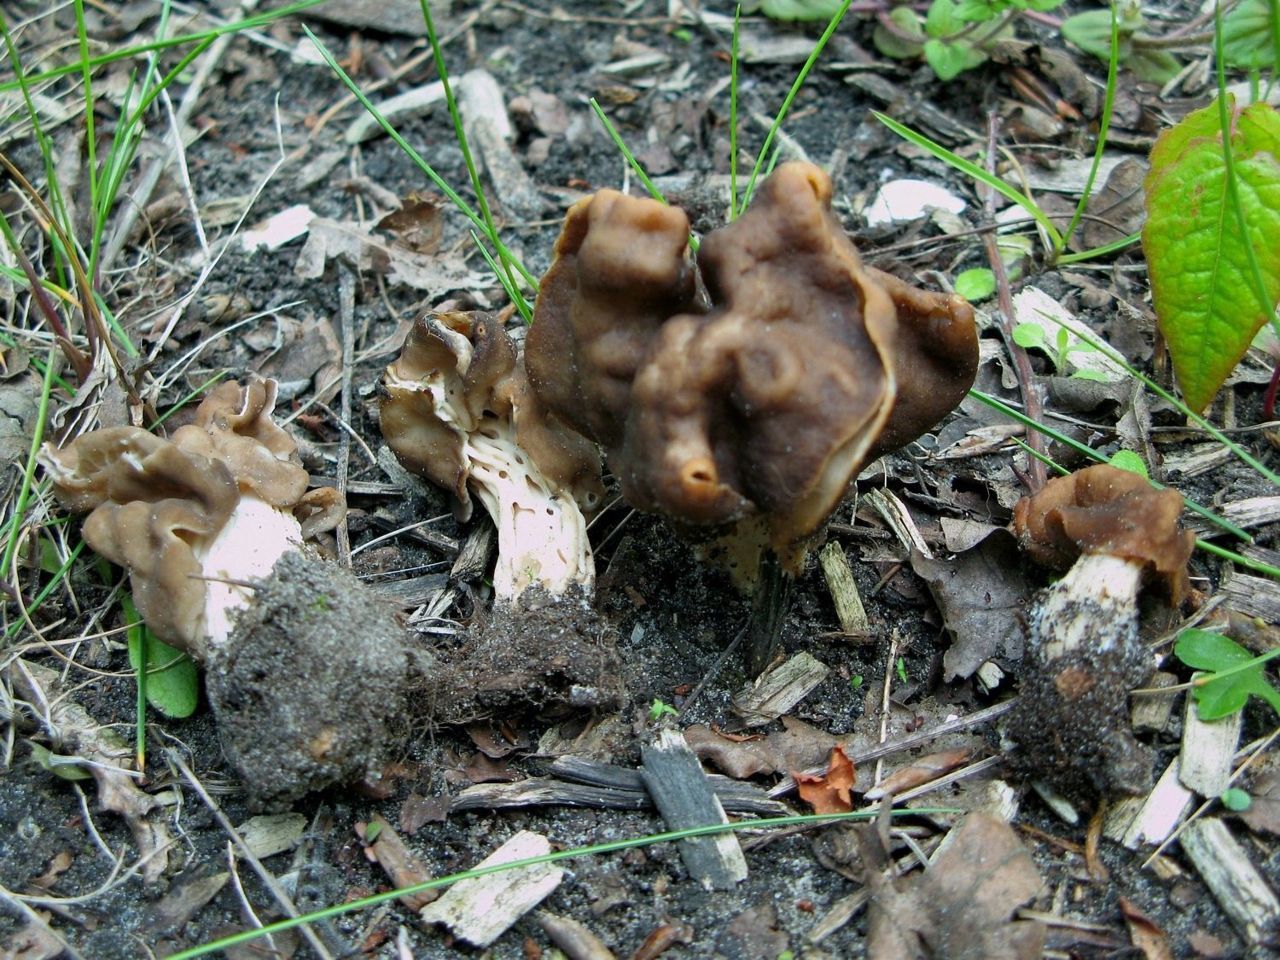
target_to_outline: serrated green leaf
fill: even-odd
[[[894,59],[915,59],[921,55],[925,37],[922,18],[908,6],[893,7],[888,16],[898,30],[890,31],[878,22],[873,35],[873,42],[879,52]]]
[[[1276,54],[1272,20],[1272,10],[1269,0],[1243,0],[1222,19],[1222,35],[1224,62],[1229,67],[1251,70],[1274,67]]]
[[[1248,232],[1241,238],[1229,199],[1221,132],[1216,104],[1191,114],[1157,140],[1151,154],[1151,168],[1144,184],[1147,219],[1142,232],[1158,322],[1169,349],[1174,371],[1189,408],[1203,411],[1246,351],[1257,330],[1268,321],[1280,294],[1280,145],[1280,118],[1268,104],[1255,104],[1240,110],[1231,105],[1232,129],[1231,142],[1239,196]],[[1246,243],[1251,244],[1273,309],[1265,313],[1258,302]]]
[[[949,81],[965,71],[981,65],[986,59],[986,55],[971,47],[960,44],[951,44],[932,37],[924,45],[923,52],[926,60],[941,81]]]
[[[199,701],[199,680],[196,666],[186,654],[155,638],[146,627],[142,626],[129,633],[129,661],[135,671],[139,669],[144,633],[147,656],[146,698],[150,705],[166,716],[177,719],[185,718],[194,713]]]
[[[988,268],[974,268],[960,272],[955,279],[955,291],[970,301],[981,301],[993,295],[996,289],[996,282],[992,270]]]

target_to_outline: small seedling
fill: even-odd
[[[1141,456],[1131,450],[1119,450],[1108,460],[1112,466],[1134,473],[1149,479],[1149,473],[1146,465]]]
[[[679,715],[679,711],[673,706],[665,702],[659,698],[655,698],[652,702],[648,712],[650,723],[656,723],[668,716],[675,717]]]
[[[900,683],[906,684],[908,677],[905,665],[905,658],[899,657],[896,662],[896,673]]]
[[[1015,342],[1025,349],[1038,349],[1047,354],[1057,371],[1066,372],[1070,365],[1068,361],[1072,353],[1096,353],[1095,348],[1080,340],[1073,341],[1070,332],[1065,326],[1059,326],[1055,337],[1052,341],[1043,326],[1034,322],[1022,322],[1013,327],[1012,335]],[[1084,380],[1105,381],[1105,377],[1099,370],[1077,366],[1070,373],[1070,377]]]
[[[1242,789],[1232,787],[1224,791],[1219,798],[1225,808],[1233,812],[1245,812],[1252,806],[1252,799],[1248,792]]]
[[[996,281],[993,271],[988,268],[975,268],[964,271],[957,275],[954,284],[956,292],[971,302],[979,302],[992,296],[996,290]]]
[[[864,682],[863,674],[856,674],[850,678],[850,688],[855,691],[861,688]]]
[[[1210,721],[1224,717],[1241,710],[1252,694],[1267,701],[1276,712],[1280,714],[1280,693],[1264,675],[1264,664],[1280,654],[1280,649],[1256,658],[1234,641],[1222,635],[1191,627],[1180,634],[1174,649],[1175,654],[1184,664],[1206,673],[1197,675],[1193,682],[1193,692],[1200,720]]]

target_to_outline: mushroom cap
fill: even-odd
[[[863,463],[890,414],[895,391],[893,360],[895,313],[890,297],[870,276],[830,210],[831,182],[824,172],[806,163],[784,163],[762,186],[752,207],[738,219],[705,238],[698,259],[714,307],[709,314],[676,316],[661,327],[635,377],[624,445],[609,458],[629,502],[691,524],[725,524],[757,511],[767,518],[771,546],[793,571],[804,555],[803,541],[821,526]]]
[[[1040,492],[1015,504],[1013,528],[1024,548],[1033,559],[1050,568],[1065,570],[1082,554],[1109,554],[1143,565],[1145,576],[1160,585],[1176,605],[1189,589],[1187,565],[1195,543],[1194,534],[1177,526],[1183,507],[1182,496],[1172,489],[1157,490],[1141,475],[1101,463],[1049,481]]]
[[[379,411],[382,433],[403,466],[454,493],[460,520],[469,519],[472,507],[467,485],[472,466],[465,452],[469,436],[483,429],[486,416],[513,422],[518,443],[548,480],[570,494],[584,510],[597,509],[603,496],[599,451],[587,439],[546,416],[518,361],[517,350],[496,315],[445,311],[424,316],[413,325],[400,357],[388,367],[384,379],[386,394]]]
[[[637,199],[612,190],[603,190],[571,206],[555,248],[555,260],[541,281],[532,325],[525,345],[525,364],[531,384],[548,411],[578,432],[608,449],[620,444],[631,401],[631,384],[649,343],[668,317],[697,310],[696,274],[688,254],[689,221],[683,211],[651,199]]]
[[[304,535],[334,526],[344,509],[335,489],[325,487],[307,493],[308,475],[299,462],[294,441],[270,419],[276,395],[273,381],[257,381],[243,387],[235,382],[223,383],[199,403],[194,423],[180,428],[167,440],[133,427],[107,428],[87,433],[59,450],[47,444],[40,454],[61,504],[77,512],[91,511],[83,527],[84,540],[99,554],[129,570],[134,600],[140,614],[156,635],[203,660],[206,640],[206,581],[202,552],[216,540],[245,498],[257,499],[281,511],[304,514]]]
[[[894,366],[898,388],[894,409],[866,459],[871,460],[903,447],[928,431],[959,405],[974,382],[979,362],[978,334],[973,307],[960,295],[922,290],[887,272],[869,266],[866,273],[887,292],[896,309],[897,333]]]

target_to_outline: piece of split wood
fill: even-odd
[[[643,748],[641,776],[668,829],[675,830],[729,822],[696,756],[678,731],[667,729],[660,732],[655,742]],[[720,834],[686,838],[678,842],[681,858],[692,877],[708,889],[729,891],[748,876],[747,864],[736,837],[731,831]]]
[[[374,105],[378,111],[393,128],[398,128],[407,119],[423,115],[439,103],[445,102],[445,90],[442,82],[438,80],[409,90]],[[383,127],[371,112],[362,110],[348,126],[344,135],[345,142],[352,145],[364,142],[383,132]]]
[[[478,947],[487,947],[520,918],[554,891],[563,878],[564,870],[554,863],[540,863],[495,872],[457,882],[438,900],[422,908],[419,915],[426,922],[444,924],[457,936]],[[489,867],[551,853],[550,842],[545,836],[529,831],[520,831],[476,866]]]
[[[825,577],[842,631],[847,636],[859,637],[870,635],[870,626],[851,567],[843,548],[834,541],[829,541],[819,553],[819,561]]]
[[[909,551],[914,549],[930,560],[934,556],[905,504],[891,491],[879,489],[872,489],[863,496],[863,500],[873,507],[885,521],[902,545]]]
[[[742,716],[744,725],[749,727],[764,725],[787,713],[825,679],[830,669],[808,653],[798,653],[773,669],[767,670],[752,683],[740,690],[733,700],[734,709]]]
[[[1176,759],[1165,770],[1148,796],[1128,798],[1114,805],[1104,824],[1104,836],[1120,842],[1129,849],[1136,850],[1144,844],[1161,844],[1172,833],[1193,801],[1193,794],[1178,781],[1178,763]]]
[[[1246,615],[1260,618],[1268,623],[1280,622],[1280,585],[1271,579],[1233,572],[1229,572],[1224,578],[1220,589],[1225,598],[1224,602],[1226,606]],[[1228,565],[1228,572],[1233,570]]]
[[[1151,694],[1136,694],[1131,697],[1131,724],[1136,731],[1164,731],[1168,726],[1174,706],[1178,700],[1177,695],[1155,693]],[[1147,689],[1159,690],[1176,685],[1179,681],[1176,675],[1166,671],[1157,671],[1146,684]]]
[[[514,132],[497,80],[490,72],[480,69],[472,69],[463,74],[457,83],[458,107],[469,140],[473,144],[494,187],[494,195],[504,208],[522,220],[535,219],[541,215],[546,205],[539,191],[512,150],[511,144]]]
[[[1187,696],[1184,716],[1183,733],[1179,758],[1179,780],[1184,787],[1208,798],[1219,797],[1229,786],[1233,759],[1243,725],[1243,712],[1239,711],[1211,722],[1204,721],[1199,718],[1197,705],[1193,697]]]
[[[1242,846],[1223,822],[1216,818],[1203,818],[1188,825],[1179,838],[1184,852],[1200,874],[1223,910],[1250,945],[1258,945],[1264,936],[1269,936],[1280,919],[1280,900],[1250,860]]]

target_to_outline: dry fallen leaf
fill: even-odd
[[[683,732],[686,740],[700,760],[711,763],[728,776],[740,779],[798,769],[805,770],[818,766],[834,746],[841,743],[844,738],[833,735],[795,718],[782,717],[784,729],[764,736],[727,736],[700,725],[691,726]]]
[[[1120,896],[1119,905],[1125,918],[1133,945],[1141,951],[1145,960],[1173,960],[1173,955],[1164,931],[1133,904],[1128,898]]]
[[[838,745],[831,750],[827,771],[823,774],[815,775],[793,772],[799,796],[819,814],[847,812],[852,809],[851,791],[856,779],[856,772],[852,761],[845,752],[843,746]]]
[[[894,771],[865,793],[865,800],[876,800],[887,795],[898,795],[905,791],[929,782],[963,765],[972,756],[972,750],[966,747],[928,755]]]
[[[871,898],[868,913],[867,956],[876,960],[1039,960],[1045,937],[1045,928],[1037,922],[1011,919],[1017,909],[1038,895],[1042,885],[1034,860],[1007,823],[985,814],[972,813],[950,833],[925,873],[908,878],[897,877],[873,827],[864,828],[860,835]]]

